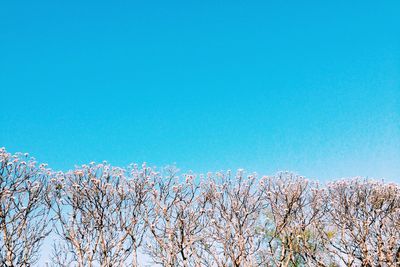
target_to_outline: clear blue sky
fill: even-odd
[[[145,161],[159,166],[174,162],[181,168],[202,171],[243,167],[264,174],[272,174],[279,170],[291,170],[310,177],[324,180],[358,175],[400,181],[400,1],[115,1],[0,1],[0,146],[4,146],[11,152],[29,152],[40,161],[48,162],[53,168],[66,170],[78,164],[105,159],[116,165]]]

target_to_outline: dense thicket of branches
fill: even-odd
[[[126,168],[114,167],[107,163],[83,165],[69,172],[53,172],[44,165],[39,165],[27,155],[18,154],[12,155],[0,148],[0,265],[5,266],[33,266],[40,256],[40,246],[51,231],[58,237],[54,242],[51,260],[53,266],[143,266],[142,254],[161,266],[322,266],[400,266],[400,185],[356,178],[337,181],[321,186],[300,176],[287,172],[268,177],[260,177],[253,173],[245,173],[242,169],[234,173],[229,171],[196,175],[192,173],[182,174],[174,167],[168,167],[159,171],[145,165],[131,165]]]

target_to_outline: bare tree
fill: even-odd
[[[47,178],[51,171],[47,169],[45,164],[37,165],[35,159],[31,158],[26,154],[17,153],[13,155],[7,153],[5,149],[1,147],[0,152],[0,254],[0,262],[2,266],[31,266],[38,260],[40,247],[44,238],[49,234],[50,230],[46,227],[50,219],[48,206],[46,204],[46,200],[48,192]]]
[[[5,266],[31,266],[38,262],[40,246],[51,230],[57,235],[52,254],[53,266],[103,267],[118,266],[141,266],[138,254],[145,253],[157,264],[170,267],[180,266],[189,267],[217,266],[222,267],[274,266],[279,267],[309,266],[330,267],[334,266],[391,267],[400,266],[400,185],[356,178],[337,181],[320,188],[318,183],[288,172],[283,172],[271,177],[258,178],[255,173],[246,174],[242,169],[233,174],[229,171],[197,176],[190,172],[182,175],[176,167],[168,167],[159,172],[154,168],[132,164],[126,169],[114,167],[107,163],[83,165],[69,172],[53,172],[44,164],[38,165],[34,159],[20,153],[13,155],[0,148],[0,265]]]
[[[132,264],[135,267],[139,265],[138,260],[138,251],[141,246],[147,231],[147,225],[145,222],[144,218],[146,210],[144,205],[150,201],[151,201],[150,195],[153,185],[153,177],[158,174],[152,168],[147,167],[145,163],[139,169],[137,164],[130,165],[128,169],[127,178],[123,181],[126,186],[126,191],[122,190],[118,190],[119,198],[122,200],[120,210],[120,224],[122,228],[121,231],[126,233],[129,237],[128,241],[129,245],[127,252],[132,252],[131,258]]]
[[[155,176],[153,181],[154,187],[151,193],[151,201],[147,202],[145,220],[149,230],[149,235],[146,249],[146,253],[152,258],[154,262],[166,266],[200,266],[201,262],[201,253],[199,246],[203,240],[205,220],[204,216],[207,197],[199,192],[199,184],[194,182],[194,175],[190,174],[183,175],[184,181],[179,181],[178,170],[173,167],[169,167],[164,170],[164,175]]]
[[[84,165],[74,171],[60,174],[52,180],[53,188],[56,200],[53,206],[57,221],[54,229],[61,239],[61,244],[55,247],[57,253],[68,253],[61,258],[68,260],[63,262],[54,261],[54,265],[69,266],[73,265],[80,266],[122,266],[130,255],[131,249],[129,242],[129,233],[123,230],[126,226],[126,221],[121,220],[124,214],[121,208],[125,206],[123,202],[128,189],[125,182],[123,169],[112,167],[106,163],[97,165],[93,163],[89,165]]]
[[[327,217],[331,223],[330,230],[323,235],[327,242],[326,251],[334,255],[346,266],[400,266],[400,186],[393,184],[385,184],[380,182],[357,179],[349,179],[330,183],[328,186],[330,211]]]
[[[303,177],[287,172],[283,172],[274,177],[265,177],[259,181],[266,203],[265,210],[264,247],[262,256],[264,264],[268,266],[298,266],[307,265],[328,266],[332,259],[329,259],[322,249],[322,242],[318,230],[322,225],[327,208],[323,201],[324,197],[323,191],[319,190],[318,185],[309,181]]]
[[[260,248],[261,240],[258,231],[258,227],[260,227],[260,215],[262,208],[261,194],[257,187],[257,178],[256,174],[246,175],[243,170],[239,170],[233,177],[230,171],[224,173],[220,172],[213,175],[209,174],[208,181],[208,191],[212,197],[210,208],[206,211],[210,225],[207,229],[208,244],[205,244],[204,249],[211,257],[212,261],[206,265],[221,266],[253,266],[257,265],[257,253]]]

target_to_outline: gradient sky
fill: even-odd
[[[106,160],[118,166],[145,161],[158,166],[175,163],[181,168],[201,172],[241,167],[264,174],[272,174],[280,170],[290,170],[309,177],[325,180],[358,175],[400,182],[400,1],[394,1],[83,1],[0,1],[0,145],[12,152],[27,152],[56,169],[68,170],[78,164]]]

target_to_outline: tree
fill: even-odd
[[[154,170],[148,167],[144,163],[140,169],[137,164],[132,164],[129,166],[127,176],[124,182],[121,186],[126,186],[126,190],[118,190],[119,198],[121,199],[120,218],[121,231],[126,233],[129,238],[129,246],[126,252],[132,252],[132,266],[135,267],[139,265],[138,260],[138,251],[141,246],[147,231],[147,226],[144,219],[146,213],[145,204],[151,201],[150,194],[153,184],[152,180],[157,174]]]
[[[211,257],[212,261],[206,266],[253,266],[257,265],[257,254],[260,248],[261,242],[260,236],[256,229],[260,226],[260,215],[263,205],[261,192],[257,189],[257,178],[256,174],[246,175],[243,170],[239,170],[233,177],[230,171],[226,173],[218,172],[215,176],[209,175],[206,190],[211,196],[210,206],[207,212],[207,217],[210,224],[207,228],[206,235],[208,239],[208,244],[205,244],[204,249]]]
[[[287,172],[283,172],[273,177],[263,177],[260,182],[264,198],[263,199],[266,203],[264,211],[265,220],[264,235],[264,247],[262,255],[263,263],[269,266],[301,266],[306,265],[327,266],[332,260],[323,250],[321,240],[318,229],[323,226],[327,208],[325,204],[323,190],[320,190],[318,184],[309,181],[303,177]]]
[[[146,213],[144,218],[149,230],[149,236],[146,248],[146,253],[152,258],[154,262],[166,266],[200,266],[203,258],[201,254],[200,244],[204,241],[205,219],[205,207],[209,199],[199,192],[199,184],[194,182],[194,175],[190,174],[183,175],[185,180],[181,182],[179,180],[178,170],[173,167],[169,167],[164,170],[164,175],[153,176],[153,181],[154,187],[151,193],[151,201],[147,202],[146,207]]]
[[[46,164],[37,165],[35,158],[29,158],[28,154],[17,153],[13,155],[9,154],[3,147],[0,150],[0,250],[0,262],[2,266],[30,266],[37,262],[39,255],[39,250],[45,237],[49,234],[50,230],[47,226],[50,220],[49,211],[46,201],[48,194],[47,178],[51,174],[51,170],[46,167]]]
[[[358,179],[349,179],[335,182],[328,184],[328,196],[327,200],[329,205],[328,219],[331,223],[329,232],[322,236],[326,241],[326,252],[334,255],[338,258],[347,266],[400,266],[400,189],[398,185],[392,184],[385,184],[381,182],[364,180]]]
[[[54,264],[58,266],[67,266],[76,265],[80,267],[87,266],[123,266],[131,254],[132,247],[129,243],[129,234],[125,229],[127,225],[127,220],[121,220],[126,213],[124,201],[128,198],[125,190],[129,190],[124,177],[124,169],[113,167],[106,163],[96,165],[92,163],[66,173],[59,173],[52,181],[52,186],[56,201],[52,206],[56,216],[57,222],[54,229],[61,239],[60,244],[55,244],[55,253],[58,257],[54,257]]]
[[[271,177],[258,178],[256,173],[246,174],[243,170],[212,173],[198,176],[191,172],[181,174],[176,167],[167,167],[159,172],[143,163],[141,167],[133,163],[125,169],[114,167],[107,163],[83,165],[67,172],[53,172],[44,164],[38,165],[34,159],[20,153],[12,155],[0,148],[0,265],[5,266],[31,266],[38,261],[40,246],[53,228],[57,236],[52,255],[52,266],[98,266],[102,267],[119,266],[139,266],[138,253],[144,253],[151,257],[154,263],[164,266],[201,267],[205,266],[232,267],[262,266],[281,267],[307,266],[330,267],[334,266],[387,267],[400,266],[400,185],[356,178],[332,182],[323,187],[296,174],[283,172]]]

